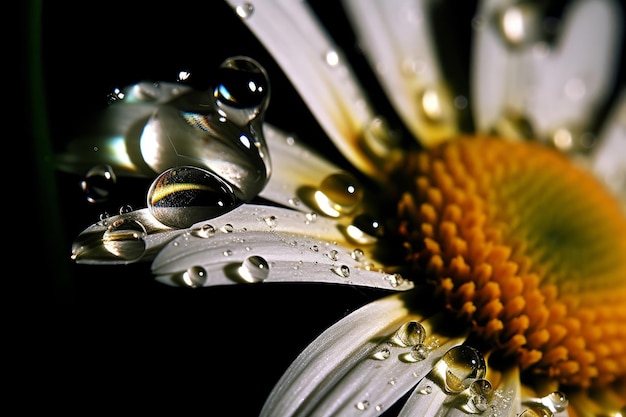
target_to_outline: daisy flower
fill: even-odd
[[[233,53],[214,70],[209,89],[192,88],[186,81],[192,74],[181,70],[178,81],[143,81],[112,91],[109,105],[83,135],[58,156],[61,171],[86,174],[80,185],[94,204],[108,197],[109,187],[125,178],[149,178],[144,208],[122,207],[119,214],[104,216],[78,234],[72,246],[71,260],[92,267],[149,263],[155,280],[167,286],[199,288],[235,285],[246,288],[275,283],[321,283],[376,290],[376,298],[339,318],[304,348],[276,383],[259,413],[263,416],[379,416],[622,416],[626,405],[626,181],[626,92],[618,75],[622,53],[622,5],[610,0],[551,2],[483,0],[461,6],[471,9],[464,38],[445,37],[449,27],[461,24],[455,16],[456,4],[436,1],[346,1],[332,7],[298,1],[228,1],[231,10],[268,51],[335,148],[327,149],[305,132],[286,130],[277,119],[269,121],[275,90],[272,71],[252,55]],[[336,9],[350,22],[350,29],[336,23]]]

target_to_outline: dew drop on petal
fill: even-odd
[[[346,229],[346,236],[356,243],[365,244],[371,244],[376,243],[378,239],[382,234],[383,230],[382,225],[376,218],[366,213],[362,213],[356,216],[355,216],[352,222]]]
[[[243,261],[241,266],[238,271],[241,277],[247,282],[253,283],[260,282],[264,281],[268,277],[270,268],[268,263],[263,257],[259,256],[249,256]]]
[[[390,338],[390,342],[398,346],[403,347],[415,346],[424,342],[426,335],[426,331],[421,323],[414,321],[410,321],[401,325]]]
[[[323,179],[314,195],[315,201],[319,209],[325,214],[331,217],[337,217],[352,212],[361,202],[363,198],[363,188],[352,174],[345,172],[341,172],[329,175]]]
[[[235,10],[237,14],[240,18],[245,19],[250,18],[253,14],[254,10],[254,6],[250,3],[246,2],[236,7]]]
[[[539,39],[542,33],[542,20],[539,9],[535,6],[528,3],[522,3],[505,8],[500,12],[497,21],[497,27],[503,39],[509,47],[517,47],[535,42]]]
[[[367,410],[370,406],[370,405],[369,401],[365,400],[363,401],[361,401],[355,404],[355,406],[358,410],[363,411]]]
[[[207,238],[212,237],[214,236],[216,232],[216,228],[210,224],[206,223],[202,225],[191,230],[191,235],[202,238]]]
[[[538,413],[544,413],[549,416],[564,411],[568,405],[568,400],[566,395],[559,391],[555,391],[545,396],[538,398],[531,398],[524,401],[525,404],[531,406],[531,411]],[[541,416],[545,414],[537,414]],[[533,414],[529,414],[530,417]]]
[[[372,356],[373,359],[380,360],[385,360],[389,358],[391,354],[391,352],[388,347],[383,347],[376,351]]]
[[[199,266],[192,266],[183,273],[182,279],[185,284],[190,287],[200,287],[204,286],[207,280],[207,272],[203,267]]]
[[[166,170],[155,179],[149,189],[147,196],[147,205],[152,215],[160,222],[168,226],[176,228],[187,228],[198,222],[216,217],[230,211],[238,206],[240,202],[235,196],[231,187],[218,176],[201,168],[190,166],[183,166]]]
[[[383,117],[379,116],[372,119],[367,125],[363,132],[363,139],[367,149],[371,150],[374,154],[380,157],[385,157],[394,149],[398,146],[398,139],[396,135],[393,135],[391,130],[386,120]]]
[[[232,224],[228,223],[224,225],[219,229],[224,233],[231,233],[234,231],[234,227]]]
[[[144,239],[147,234],[145,227],[140,223],[135,220],[120,219],[109,225],[102,237],[102,243],[105,249],[116,257],[126,260],[134,260],[140,257],[145,252],[145,241]]]
[[[450,349],[444,355],[436,364],[431,373],[433,381],[438,383],[445,392],[450,393],[459,393],[468,387],[476,379],[483,378],[486,372],[486,366],[484,358],[477,350],[469,346],[461,345]]]
[[[334,250],[329,251],[327,255],[329,259],[330,259],[333,261],[337,261],[338,259],[338,251],[333,249]]]
[[[272,215],[273,216],[268,216],[263,218],[264,222],[271,228],[273,228],[276,226],[277,222],[277,217]]]
[[[362,249],[358,248],[356,248],[351,252],[351,256],[355,261],[360,262],[364,260],[365,255]]]
[[[85,194],[87,199],[91,203],[97,203],[105,201],[108,199],[116,182],[116,176],[112,167],[105,164],[93,167],[86,173],[85,177],[80,184],[81,188]]]
[[[350,268],[346,265],[342,265],[331,269],[335,274],[339,276],[344,278],[348,278],[350,275]]]

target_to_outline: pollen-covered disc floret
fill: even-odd
[[[408,157],[402,176],[410,179],[399,201],[400,231],[410,248],[410,262],[431,280],[448,308],[471,324],[474,334],[502,356],[514,357],[524,371],[544,375],[565,385],[585,387],[606,385],[626,376],[626,219],[620,205],[592,176],[559,153],[537,143],[505,141],[501,139],[472,137],[460,139]]]

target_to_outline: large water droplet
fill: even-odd
[[[229,58],[222,63],[218,71],[217,78],[213,91],[218,108],[225,113],[226,118],[238,124],[245,124],[251,121],[267,107],[270,89],[269,79],[263,67],[256,61],[248,57],[239,56]]]
[[[530,398],[525,400],[523,404],[531,406],[531,410],[536,413],[544,413],[549,416],[564,411],[568,405],[568,400],[566,395],[559,391],[555,391],[545,396],[538,398]]]
[[[112,167],[108,165],[99,165],[92,168],[86,173],[85,178],[81,181],[80,185],[86,196],[87,200],[91,203],[99,203],[107,200],[111,193],[116,182],[116,176]]]
[[[542,33],[542,21],[541,10],[535,5],[525,2],[519,2],[519,3],[508,7],[501,11],[496,16],[496,26],[506,44],[511,47],[518,47],[530,44],[540,40]]]
[[[319,209],[328,216],[337,217],[351,212],[360,204],[363,198],[363,189],[355,177],[349,173],[345,172],[340,172],[328,176],[322,180],[314,197]]]
[[[269,273],[269,264],[263,257],[259,256],[250,256],[245,259],[239,269],[239,273],[242,278],[247,282],[254,283],[263,281],[268,277]]]
[[[424,342],[426,335],[426,331],[421,323],[414,321],[403,323],[390,338],[390,342],[398,346],[405,347],[415,346]]]
[[[130,261],[137,259],[145,252],[145,243],[144,239],[147,234],[145,227],[140,223],[135,220],[121,219],[112,223],[103,234],[102,239],[102,245],[111,254],[119,258]]]
[[[182,274],[182,279],[185,284],[190,287],[200,287],[204,286],[207,280],[207,272],[203,267],[199,266],[192,266],[186,271]]]
[[[483,355],[475,349],[469,346],[461,345],[450,349],[444,355],[436,364],[429,376],[436,383],[447,393],[458,393],[469,387],[476,379],[483,378],[486,372],[486,366]]]
[[[241,203],[235,196],[231,187],[218,176],[206,170],[190,166],[185,166],[168,169],[155,179],[149,189],[147,197],[147,205],[152,215],[160,222],[168,226],[176,228],[186,228],[198,222],[219,216],[237,207]]]

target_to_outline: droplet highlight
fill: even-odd
[[[270,269],[269,264],[263,257],[259,256],[250,256],[243,261],[241,266],[238,271],[240,275],[246,282],[253,283],[261,282],[265,280],[269,275]]]

